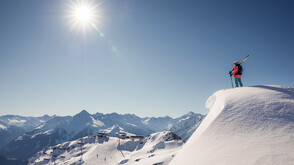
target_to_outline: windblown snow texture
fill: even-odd
[[[253,164],[264,165],[274,165],[278,164],[285,165],[293,165],[294,163],[294,97],[294,87],[268,86],[256,86],[254,87],[247,87],[225,90],[221,90],[213,94],[207,101],[207,106],[210,110],[210,112],[189,140],[172,161],[169,165],[177,165],[181,164],[190,165],[210,165],[214,164],[223,165],[249,165]]]

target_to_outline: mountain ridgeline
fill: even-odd
[[[191,112],[179,118],[164,117],[154,118],[156,117],[141,118],[132,114],[125,114],[123,115],[115,113],[107,114],[98,113],[94,114],[90,114],[84,110],[73,116],[44,116],[40,118],[13,116],[0,116],[0,135],[8,134],[8,132],[18,132],[10,136],[10,142],[4,144],[0,151],[0,155],[3,155],[9,158],[16,158],[26,160],[42,149],[46,146],[53,146],[68,141],[78,139],[90,134],[96,135],[99,132],[104,132],[109,133],[110,136],[116,136],[117,133],[125,133],[131,135],[141,135],[145,136],[157,132],[170,130],[179,135],[183,140],[187,140],[196,129],[205,116]],[[8,137],[5,136],[0,136],[0,141]],[[35,122],[28,122],[32,120]],[[22,131],[16,131],[18,130],[24,130]]]

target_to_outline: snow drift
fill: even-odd
[[[213,94],[207,101],[206,105],[210,110],[210,112],[188,141],[171,162],[170,165],[177,165],[181,164],[190,165],[210,165],[214,164],[223,165],[243,165],[257,164],[259,165],[280,164],[287,165],[294,164],[294,87],[268,86],[256,86],[254,87],[245,87],[225,90],[221,90]]]

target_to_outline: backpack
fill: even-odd
[[[234,75],[242,75],[243,68],[242,67],[240,64],[235,65],[238,67],[238,72]]]

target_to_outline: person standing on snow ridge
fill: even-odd
[[[236,88],[237,87],[243,87],[243,85],[241,81],[241,77],[242,71],[243,70],[241,65],[240,65],[238,61],[234,61],[234,70],[232,74],[231,72],[231,76],[234,75],[235,81]]]

